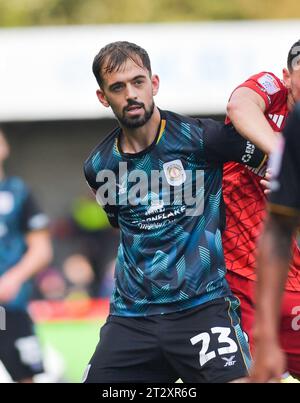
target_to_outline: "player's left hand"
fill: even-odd
[[[11,271],[9,271],[5,273],[0,277],[0,304],[2,303],[6,303],[14,299],[17,295],[22,285],[22,281],[18,273]]]

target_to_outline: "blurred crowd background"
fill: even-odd
[[[116,124],[111,114],[101,109],[95,96],[96,85],[91,70],[92,59],[101,47],[114,40],[131,40],[145,47],[154,63],[153,70],[161,76],[161,94],[157,105],[198,116],[208,115],[223,119],[227,100],[235,85],[251,74],[268,68],[277,74],[285,64],[285,56],[292,43],[300,38],[300,11],[299,0],[220,0],[51,0],[0,0],[0,123],[8,137],[12,151],[7,166],[7,173],[22,177],[31,187],[40,205],[50,218],[50,226],[55,254],[52,264],[35,278],[32,308],[48,358],[49,380],[63,380],[77,382],[97,341],[99,325],[107,313],[107,302],[113,287],[113,271],[119,236],[118,231],[111,228],[102,209],[96,203],[84,180],[82,166],[90,151]],[[74,351],[79,342],[80,348],[75,358]],[[0,382],[5,378],[0,369]],[[96,301],[96,305],[85,301]]]

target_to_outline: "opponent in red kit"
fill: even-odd
[[[255,309],[254,292],[256,276],[255,269],[256,263],[256,244],[261,231],[265,215],[266,199],[264,188],[260,182],[266,174],[266,164],[257,169],[248,168],[236,163],[227,163],[224,168],[223,191],[226,208],[226,229],[223,235],[223,241],[226,263],[228,269],[227,278],[233,292],[241,300],[242,320],[242,326],[249,336],[251,348],[253,345],[253,335],[252,330]],[[288,56],[287,69],[283,68],[283,81],[270,72],[263,72],[252,76],[237,88],[233,93],[228,104],[226,123],[232,124],[238,132],[258,146],[268,154],[274,149],[279,133],[283,129],[288,116],[300,94],[300,40],[291,47]],[[293,244],[293,256],[286,285],[282,308],[282,316],[280,332],[281,345],[286,353],[288,361],[288,371],[296,377],[300,378],[300,250],[295,238]]]

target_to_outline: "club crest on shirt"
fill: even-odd
[[[0,214],[2,215],[6,215],[10,214],[13,210],[14,206],[14,199],[13,195],[9,192],[5,191],[0,191]]]
[[[167,162],[163,164],[163,168],[168,184],[172,186],[179,186],[185,182],[186,178],[186,173],[182,164],[181,160],[178,159],[173,161]]]

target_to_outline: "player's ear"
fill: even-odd
[[[106,97],[104,92],[102,91],[104,90],[98,89],[96,92],[97,97],[99,101],[103,106],[107,107],[111,106],[110,105]]]
[[[288,69],[284,68],[283,71],[283,81],[286,87],[289,88],[290,88],[291,84],[291,75]]]
[[[159,79],[158,75],[154,75],[151,77],[152,87],[152,92],[153,96],[157,95],[159,88]]]

